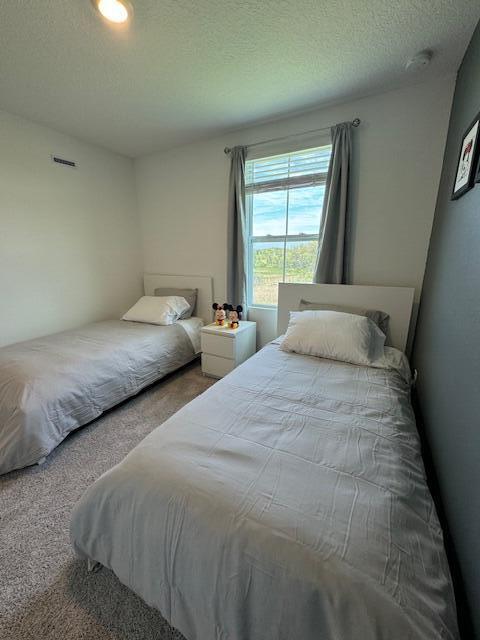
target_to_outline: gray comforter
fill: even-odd
[[[125,458],[90,487],[74,510],[71,527],[72,541],[77,554],[111,568],[117,576],[191,640],[433,640],[457,638],[455,606],[440,526],[425,480],[418,438],[409,398],[409,387],[398,371],[365,367],[285,353],[272,343],[156,429]]]
[[[63,440],[68,433],[98,417],[101,413],[194,358],[192,343],[182,325],[160,326],[114,320],[94,323],[80,328],[9,346],[0,349],[0,474],[39,462]]]

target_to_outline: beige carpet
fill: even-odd
[[[87,573],[85,564],[74,557],[69,542],[69,523],[71,510],[86,488],[105,471],[117,463],[152,430],[180,408],[211,385],[213,381],[202,376],[199,363],[188,366],[104,415],[93,423],[72,434],[48,457],[45,465],[32,467],[0,477],[0,639],[5,640],[75,640],[79,639],[92,640],[182,640],[182,636],[168,625],[158,612],[150,608],[119,582],[113,574],[105,569],[93,574]]]

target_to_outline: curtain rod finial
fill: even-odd
[[[352,122],[352,124],[354,127],[358,127],[360,125],[361,121],[359,118],[355,118]]]
[[[231,148],[227,147],[224,148],[224,153],[228,155],[231,151]]]

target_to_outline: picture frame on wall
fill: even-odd
[[[471,189],[474,185],[476,180],[480,179],[478,175],[477,162],[480,147],[479,143],[480,131],[480,112],[467,129],[463,137],[456,169],[455,178],[452,194],[452,200],[458,199]]]

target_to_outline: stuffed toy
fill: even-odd
[[[228,323],[230,329],[234,329],[238,328],[241,319],[241,315],[243,311],[243,307],[240,305],[236,305],[238,306],[234,308],[232,305],[228,304],[224,305],[228,311]]]
[[[215,324],[218,326],[224,326],[226,319],[226,310],[229,305],[225,302],[222,306],[217,303],[213,303],[212,307],[215,311],[214,318]]]

